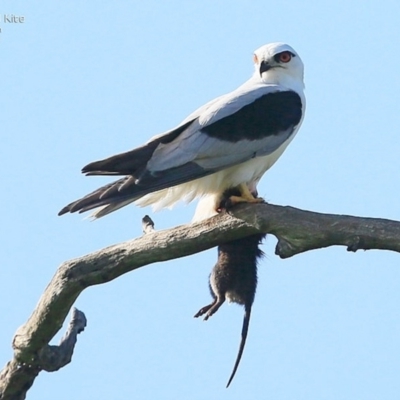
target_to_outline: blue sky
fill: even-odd
[[[292,45],[305,61],[307,114],[300,132],[279,161],[262,180],[258,192],[270,202],[322,212],[399,219],[400,119],[399,26],[400,6],[399,1],[290,1],[114,2],[5,1],[1,3],[0,38],[0,112],[1,134],[0,159],[2,226],[0,234],[3,261],[0,276],[0,365],[4,365],[12,356],[11,343],[14,332],[28,317],[61,262],[141,235],[140,218],[150,213],[159,230],[190,222],[195,204],[156,213],[131,206],[94,223],[75,216],[56,217],[60,207],[106,182],[103,178],[82,177],[79,169],[87,163],[135,147],[152,136],[175,126],[190,112],[208,100],[234,89],[252,74],[252,51],[270,41],[284,41]],[[399,254],[380,251],[349,253],[343,248],[322,249],[281,261],[274,254],[275,238],[270,236],[262,248],[268,255],[260,266],[259,282],[246,349],[232,387],[225,389],[238,349],[243,311],[238,305],[224,306],[207,324],[193,318],[194,313],[209,301],[207,277],[216,259],[216,249],[185,258],[142,268],[105,285],[88,288],[75,304],[87,314],[88,326],[79,339],[71,364],[57,373],[42,373],[29,393],[28,399],[159,399],[345,399],[395,399],[400,391],[400,316],[397,308],[400,301]],[[4,23],[4,13],[26,17],[23,24]]]

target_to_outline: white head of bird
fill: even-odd
[[[303,80],[304,76],[304,66],[302,60],[293,48],[285,43],[278,42],[276,43],[272,43],[262,46],[255,51],[253,58],[255,69],[253,78],[260,79],[263,83],[270,84],[278,84],[286,87],[297,88],[302,91],[304,88],[304,84]]]

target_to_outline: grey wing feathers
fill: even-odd
[[[211,174],[215,171],[205,169],[193,162],[186,162],[184,164],[158,171],[147,169],[148,159],[152,157],[155,149],[163,142],[157,138],[158,143],[156,145],[152,142],[135,150],[92,163],[84,167],[82,171],[89,175],[128,175],[123,178],[102,187],[82,198],[67,205],[60,211],[58,215],[62,215],[68,212],[84,212],[101,206],[110,205],[108,213],[138,199],[147,194],[173,186]]]
[[[82,212],[102,206],[107,206],[95,216],[102,216],[131,202],[147,194],[203,177],[258,156],[269,154],[275,150],[290,136],[301,117],[301,100],[295,92],[285,91],[275,85],[258,87],[247,92],[237,91],[214,100],[199,109],[176,128],[162,135],[155,137],[144,145],[128,152],[116,155],[106,159],[88,164],[81,170],[88,175],[125,175],[126,177],[102,187],[82,198],[69,204],[60,211],[59,216],[68,212]]]
[[[144,145],[130,151],[116,155],[100,161],[93,162],[83,167],[82,172],[88,175],[139,175],[140,173],[152,156],[155,149],[161,144],[169,143],[177,137],[194,122],[191,120],[164,134],[154,138]]]
[[[292,91],[278,91],[275,85],[274,91],[267,87],[249,92],[247,97],[243,95],[237,97],[235,102],[224,97],[224,108],[217,104],[212,105],[208,110],[207,115],[213,115],[209,119],[202,115],[175,140],[165,145],[158,146],[148,163],[147,168],[150,172],[164,170],[189,162],[193,162],[207,170],[212,168],[213,172],[247,161],[251,158],[270,154],[282,145],[290,136],[302,118],[302,104],[299,95]],[[218,106],[222,109],[221,113],[216,112]],[[232,113],[227,115],[226,109],[230,109]],[[208,120],[202,124],[201,120]]]

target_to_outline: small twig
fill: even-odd
[[[155,231],[154,224],[153,220],[147,215],[145,215],[142,219],[142,230],[144,234],[147,234]]]

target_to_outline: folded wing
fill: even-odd
[[[217,99],[200,108],[175,129],[154,138],[144,145],[131,151],[88,164],[82,171],[88,175],[121,175],[126,177],[98,189],[83,198],[69,204],[60,211],[59,215],[69,212],[82,212],[102,206],[108,205],[106,214],[130,203],[147,194],[203,177],[253,158],[270,154],[283,144],[292,134],[302,117],[302,100],[296,92],[284,89],[275,85],[262,85],[250,90],[238,90]]]

